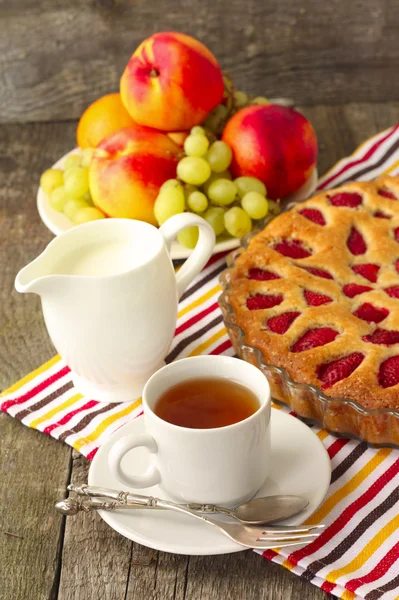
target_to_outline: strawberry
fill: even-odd
[[[305,298],[308,305],[314,306],[318,306],[332,302],[332,298],[328,296],[309,290],[305,290],[304,293]]]
[[[354,272],[363,277],[369,281],[375,283],[377,279],[378,272],[380,267],[377,265],[369,263],[363,264],[355,265],[351,268]]]
[[[319,210],[310,208],[306,208],[298,212],[300,214],[309,220],[319,225],[320,225],[324,226],[326,223],[325,219],[323,215]]]
[[[279,334],[284,334],[288,330],[293,321],[302,313],[298,312],[287,312],[280,315],[271,318],[267,321],[267,325],[272,332]]]
[[[399,383],[399,356],[392,356],[384,361],[380,366],[378,377],[379,385],[384,388],[391,387]]]
[[[378,323],[386,318],[389,314],[389,310],[385,308],[378,308],[369,303],[363,303],[353,314],[357,317],[368,322],[373,322]]]
[[[363,354],[359,352],[355,352],[345,356],[337,360],[319,365],[317,369],[317,377],[322,383],[322,387],[325,389],[330,387],[339,381],[350,376],[356,368],[360,365],[364,358]]]
[[[395,298],[399,298],[399,286],[392,286],[388,288],[387,288],[384,290],[390,297]]]
[[[278,252],[284,256],[289,257],[294,259],[298,259],[305,258],[311,256],[311,252],[304,248],[302,242],[298,240],[284,240],[274,245],[274,249]]]
[[[313,275],[323,278],[328,279],[333,279],[332,275],[328,272],[322,269],[317,268],[305,267],[301,267],[305,270]]]
[[[375,344],[385,345],[388,346],[399,343],[399,331],[389,330],[377,328],[373,333],[362,337],[362,341],[369,342]]]
[[[378,211],[374,213],[374,217],[378,218],[391,219],[392,217],[383,213],[382,211]]]
[[[399,243],[399,227],[397,227],[394,231],[395,240]]]
[[[348,238],[347,243],[348,248],[353,255],[360,255],[366,253],[367,247],[363,238],[363,237],[356,228],[353,227]]]
[[[362,203],[362,196],[358,193],[344,192],[340,192],[328,197],[332,205],[338,207],[348,207],[355,208]]]
[[[283,296],[281,294],[275,295],[271,295],[258,294],[247,298],[246,305],[249,310],[254,310],[267,309],[280,304],[283,300]]]
[[[378,192],[379,195],[386,198],[390,199],[397,200],[397,198],[394,193],[386,189],[379,189]]]
[[[321,328],[312,329],[308,331],[298,340],[294,344],[291,349],[292,352],[301,352],[325,345],[335,340],[335,339],[339,332],[328,327],[323,327]]]
[[[248,272],[248,278],[253,280],[264,281],[278,279],[280,278],[280,276],[268,270],[266,270],[259,268],[250,268]]]
[[[372,288],[368,286],[361,285],[353,283],[354,284],[346,284],[343,288],[344,294],[349,297],[352,298],[359,294],[372,290]]]
[[[395,268],[398,273],[399,273],[399,259],[397,259],[394,264],[395,264]]]

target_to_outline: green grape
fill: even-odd
[[[226,213],[224,217],[224,224],[226,229],[232,236],[237,237],[241,237],[245,235],[251,231],[252,227],[252,222],[250,218],[247,214],[242,208],[238,207],[234,207],[229,209]]]
[[[257,192],[266,197],[266,188],[262,181],[254,177],[246,176],[235,178],[234,183],[236,184],[240,198],[241,198],[247,193],[252,191]]]
[[[213,133],[218,134],[222,132],[225,123],[228,116],[228,111],[227,107],[222,104],[220,104],[209,114],[204,123],[205,128],[210,129]]]
[[[250,217],[257,220],[265,217],[268,211],[268,202],[266,198],[258,192],[251,191],[244,195],[241,201],[241,206]]]
[[[232,80],[230,76],[226,74],[223,75],[224,89],[225,87],[224,92],[222,103],[226,106],[228,115],[230,116],[231,111],[233,107],[233,84]]]
[[[237,189],[235,185],[232,181],[223,178],[219,178],[211,183],[208,189],[208,196],[211,202],[216,205],[223,206],[231,204],[234,200],[237,193]]]
[[[177,188],[181,187],[181,183],[176,179],[169,179],[162,184],[159,191],[160,192],[166,189],[171,188],[177,187]]]
[[[252,99],[251,104],[264,105],[268,104],[270,103],[268,99],[265,97],[259,96]]]
[[[237,90],[234,93],[234,97],[235,105],[237,108],[241,108],[247,106],[249,102],[249,96],[245,93],[241,91]]]
[[[75,167],[81,166],[81,162],[82,158],[81,155],[73,154],[71,154],[65,159],[64,168],[65,171]]]
[[[195,126],[190,130],[190,134],[195,135],[201,135],[206,136],[206,132],[204,128],[200,126]]]
[[[178,162],[177,171],[178,177],[187,183],[194,185],[202,185],[209,177],[211,173],[211,168],[208,162],[204,158],[191,156],[189,157],[185,157]]]
[[[216,236],[222,234],[225,228],[224,222],[225,210],[220,207],[211,207],[204,213],[203,218],[210,224],[214,231]]]
[[[187,203],[188,198],[192,192],[198,191],[198,187],[194,185],[185,183],[183,186],[183,189],[186,201]]]
[[[228,172],[227,170],[220,173],[211,173],[210,177],[207,180],[203,185],[202,188],[205,194],[208,195],[210,184],[214,181],[221,178],[225,179],[232,180],[232,177],[229,171]]]
[[[65,189],[69,197],[74,198],[80,198],[86,194],[89,190],[89,186],[88,169],[83,167],[78,166],[76,167],[72,167],[65,172],[64,183]]]
[[[210,143],[211,144],[215,142],[218,138],[217,138],[216,134],[209,129],[206,129],[206,136]]]
[[[62,170],[58,169],[49,169],[44,171],[40,179],[40,185],[46,194],[50,196],[53,190],[63,185],[64,183],[64,174]]]
[[[77,213],[81,208],[85,208],[89,207],[88,203],[83,199],[72,199],[66,201],[63,210],[64,214],[71,220],[74,221],[75,217]]]
[[[193,156],[198,157],[203,156],[206,152],[209,146],[209,141],[205,135],[200,134],[198,135],[189,135],[186,139],[184,143],[184,149],[187,156]]]
[[[56,188],[51,192],[50,200],[50,204],[53,209],[57,211],[61,212],[64,210],[64,206],[66,201],[66,196],[65,187],[61,186]]]
[[[229,166],[232,160],[232,151],[230,147],[226,142],[220,141],[215,141],[211,146],[208,151],[207,155],[207,159],[213,172],[219,173],[226,170]]]
[[[185,200],[183,190],[181,186],[168,188],[161,191],[156,199],[154,206],[154,215],[159,225],[161,225],[168,219],[174,215],[184,212],[185,206]]]
[[[179,243],[184,246],[191,249],[195,247],[198,241],[199,235],[199,229],[195,226],[191,226],[193,227],[188,227],[182,230],[177,236]]]
[[[82,153],[81,162],[81,166],[85,167],[89,167],[94,151],[94,148],[85,148]]]
[[[279,214],[281,211],[280,207],[278,203],[272,200],[268,200],[268,212],[272,215],[274,216]]]
[[[93,207],[85,207],[78,210],[74,218],[74,222],[76,225],[86,223],[95,220],[104,219],[105,217],[103,212],[97,208]]]
[[[199,191],[194,191],[189,194],[187,201],[188,206],[190,210],[196,213],[201,213],[205,211],[208,207],[208,200],[205,194]]]

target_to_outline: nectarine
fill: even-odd
[[[94,204],[109,216],[129,218],[141,220],[157,225],[153,209],[154,203],[159,191],[160,186],[167,180],[176,176],[176,167],[181,150],[167,135],[149,128],[136,125],[132,127],[121,129],[105,138],[95,150],[90,164],[89,173],[90,190]]]
[[[242,176],[252,176],[258,178],[266,185],[268,197],[274,199],[283,197],[298,190],[308,179],[316,164],[317,158],[317,138],[312,126],[303,115],[292,109],[270,104],[250,106],[242,109],[229,120],[224,130],[222,139],[229,144],[233,152],[233,158],[230,169],[235,177]]]
[[[120,90],[123,103],[136,123],[169,132],[186,130],[203,122],[206,117],[222,100],[224,93],[224,85],[221,69],[215,57],[202,43],[188,35],[176,32],[161,32],[153,35],[144,41],[136,50],[129,61],[120,81]]]
[[[188,136],[190,132],[188,131],[182,131],[180,132],[169,132],[167,133],[168,137],[174,141],[181,149],[182,147],[183,149],[185,140]]]

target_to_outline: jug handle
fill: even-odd
[[[191,282],[199,273],[208,261],[212,254],[215,243],[215,234],[211,226],[203,219],[197,215],[189,213],[182,213],[171,217],[159,229],[164,238],[167,249],[170,252],[172,242],[180,231],[188,227],[195,226],[199,226],[199,238],[195,247],[188,258],[183,264],[176,275],[178,298],[180,298]]]

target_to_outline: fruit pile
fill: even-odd
[[[200,215],[213,227],[216,237],[223,234],[241,238],[252,230],[252,220],[261,220],[269,213],[278,214],[279,208],[277,203],[266,199],[266,188],[262,181],[253,177],[243,176],[237,178],[233,181],[229,169],[232,159],[232,150],[226,142],[217,140],[210,144],[206,131],[203,127],[195,126],[185,140],[184,145],[185,156],[177,164],[177,178],[169,179],[161,187],[154,206],[154,214],[160,226],[169,218],[186,210]],[[184,229],[177,238],[181,244],[189,248],[195,247],[198,239],[198,227]]]
[[[41,187],[48,196],[52,208],[65,214],[75,224],[106,217],[117,217],[139,219],[157,226],[173,215],[185,211],[194,212],[204,217],[214,228],[216,235],[240,237],[250,231],[257,220],[278,213],[278,199],[298,190],[309,178],[317,161],[317,140],[312,126],[301,114],[291,109],[271,104],[262,96],[251,98],[241,90],[235,90],[231,79],[223,73],[215,56],[200,41],[181,33],[163,31],[143,41],[130,58],[120,81],[120,93],[108,94],[88,107],[81,117],[77,130],[77,141],[82,155],[71,155],[66,159],[64,171],[51,169],[42,174]],[[195,245],[198,234],[196,229],[181,232],[179,241],[190,249]]]

